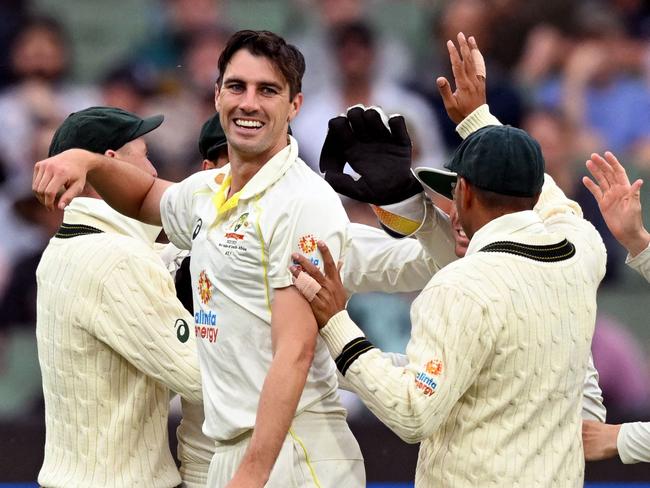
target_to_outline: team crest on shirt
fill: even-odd
[[[438,383],[434,377],[437,377],[441,375],[443,370],[443,365],[442,361],[438,359],[430,360],[424,365],[424,370],[417,373],[415,380],[416,387],[421,390],[424,395],[429,396],[433,395],[437,389]]]
[[[204,269],[199,275],[198,286],[198,291],[201,301],[205,306],[211,300],[214,286],[213,285],[207,276],[207,275]]]
[[[237,232],[243,227],[248,227],[249,224],[247,218],[248,220],[249,213],[247,212],[239,216],[234,222],[230,224],[229,228],[230,230],[225,235],[226,239],[238,241],[239,240],[243,240],[245,236],[244,234]]]

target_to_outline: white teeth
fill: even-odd
[[[466,238],[467,237],[465,233],[462,229],[458,229],[458,234],[462,237]]]
[[[263,124],[261,122],[252,120],[246,120],[238,119],[234,121],[236,125],[241,127],[252,128],[261,128]]]

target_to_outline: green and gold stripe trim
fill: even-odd
[[[500,241],[492,243],[480,249],[480,252],[499,252],[511,254],[542,262],[557,262],[569,259],[575,255],[576,251],[575,246],[565,239],[555,244],[545,245],[534,245],[519,243],[508,241]]]

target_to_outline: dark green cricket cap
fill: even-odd
[[[220,149],[227,145],[227,140],[223,129],[219,119],[219,113],[216,113],[204,123],[200,132],[198,144],[200,153],[203,158],[213,161],[217,160],[218,154]]]
[[[49,158],[70,148],[79,148],[102,154],[107,150],[117,150],[129,142],[138,138],[159,127],[163,121],[163,115],[157,115],[144,119],[130,112],[114,107],[102,107],[98,106],[88,108],[71,114],[67,117],[54,134],[49,150]]]
[[[539,143],[524,131],[515,127],[494,125],[482,128],[468,136],[455,151],[449,163],[445,165],[448,171],[425,168],[416,168],[414,172],[419,181],[432,190],[452,199],[452,183],[456,181],[457,176],[461,176],[476,187],[499,194],[522,197],[532,197],[540,193],[544,179],[545,164]]]

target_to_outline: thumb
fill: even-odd
[[[436,83],[439,92],[443,100],[445,107],[456,105],[454,104],[453,93],[449,81],[444,77],[437,77]]]
[[[58,205],[57,203],[58,208],[62,210],[66,208],[73,198],[79,195],[83,190],[84,184],[78,181],[77,181],[65,190],[59,198]]]
[[[643,185],[644,181],[641,179],[637,179],[631,186],[631,191],[633,195],[637,198],[641,197],[640,196],[640,190]]]
[[[324,176],[325,179],[336,192],[353,199],[364,201],[362,189],[360,187],[359,182],[354,180],[350,175],[339,172],[327,172]]]

